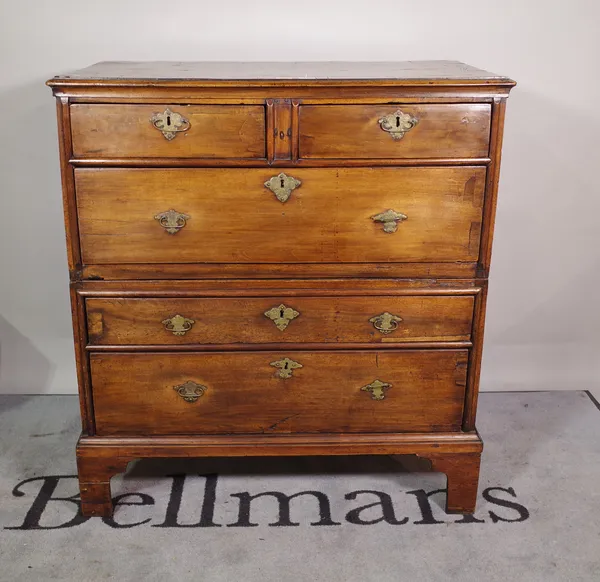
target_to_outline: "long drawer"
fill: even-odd
[[[126,354],[92,354],[90,358],[95,421],[98,435],[147,434],[151,435],[237,433],[336,432],[422,432],[459,430],[461,425],[467,373],[467,350],[392,350],[388,351],[320,352],[299,351],[287,352]]]
[[[75,175],[82,256],[85,264],[160,263],[335,263],[451,262],[474,261],[478,259],[486,171],[485,167],[292,169],[278,175],[271,169],[75,169]]]
[[[470,337],[474,300],[473,296],[445,296],[365,296],[212,298],[90,298],[86,300],[89,344],[94,345],[136,345],[237,344],[290,343],[388,343],[426,341],[468,341]]]

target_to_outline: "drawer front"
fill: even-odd
[[[469,341],[474,301],[473,296],[445,296],[301,297],[225,298],[179,298],[107,299],[91,298],[86,301],[89,343],[93,345],[148,345],[306,343],[388,343],[414,341]]]
[[[257,169],[75,169],[80,237],[84,264],[155,263],[333,263],[476,261],[478,257],[486,170],[482,167],[442,167],[436,168],[387,168],[299,169],[287,170],[290,180],[273,176],[278,171]],[[283,179],[284,186],[295,185],[283,203],[264,183],[272,184],[281,198],[286,196],[277,188]]]
[[[263,106],[179,105],[123,105],[75,104],[70,107],[71,115],[73,151],[76,158],[128,158],[132,157],[155,158],[261,158],[266,157],[265,132],[265,111]]]
[[[291,432],[408,432],[457,431],[461,426],[467,367],[467,350],[325,352],[182,353],[176,354],[92,354],[90,359],[97,435],[138,434],[284,433]]]
[[[394,159],[417,158],[452,158],[487,157],[489,151],[491,108],[490,104],[436,104],[412,105],[347,105],[301,106],[300,111],[300,127],[299,148],[300,158],[347,158],[352,159],[385,158]]]

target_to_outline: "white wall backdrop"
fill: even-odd
[[[266,1],[105,0],[99,3],[68,0],[0,0],[0,393],[71,393],[76,391],[59,175],[54,100],[44,83],[50,76],[102,60],[386,60],[457,59],[513,78],[520,83],[509,98],[482,380],[482,390],[591,389],[600,382],[600,192],[598,166],[600,162],[600,4],[594,0],[505,0],[498,2],[433,0],[417,2],[382,0],[272,2]]]

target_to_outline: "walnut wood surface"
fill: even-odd
[[[451,168],[381,168],[299,169],[289,173],[302,182],[285,203],[279,202],[263,183],[277,172],[255,169],[75,169],[75,176],[83,261],[87,263],[184,263],[199,262],[240,263],[369,262],[472,261],[478,257],[486,169],[478,167]],[[185,227],[174,235],[168,234],[153,217],[169,208],[190,216]],[[384,233],[382,224],[374,222],[371,217],[391,208],[408,216],[395,233]]]
[[[73,153],[76,157],[123,158],[131,157],[152,158],[160,157],[173,158],[266,158],[265,124],[265,108],[260,106],[207,105],[199,106],[181,104],[151,105],[76,104],[71,106]],[[166,108],[183,116],[190,122],[190,128],[169,141],[150,121],[154,114],[164,112]]]
[[[351,352],[301,352],[134,354],[90,354],[97,435],[304,432],[415,432],[459,430],[462,421],[468,350],[425,350],[421,351]],[[192,404],[185,401],[173,388],[189,380],[207,387],[205,394]],[[270,364],[286,356],[304,366],[294,371],[291,378],[282,379]],[[361,388],[378,379],[393,385],[382,400],[375,400]]]
[[[69,160],[73,167],[133,167],[137,168],[152,167],[258,167],[278,168],[284,172],[286,168],[303,167],[327,167],[340,168],[340,159],[332,158],[297,159],[297,154],[292,153],[292,159],[282,158],[274,158],[274,150],[267,153],[267,158],[263,159],[239,158],[167,158],[163,157],[151,158],[142,158],[138,157],[128,158],[84,158],[74,157]],[[489,157],[474,158],[369,158],[367,165],[371,167],[384,166],[393,166],[398,167],[409,166],[413,167],[424,166],[472,166],[476,165],[487,166],[491,161]],[[365,158],[349,159],[343,161],[343,167],[362,167],[366,165]],[[295,140],[292,146],[298,144]]]
[[[351,105],[301,106],[299,112],[299,158],[346,158],[350,159],[387,158],[450,158],[487,157],[489,147],[491,106],[487,104],[445,104],[407,105],[384,104],[380,105]],[[418,119],[417,124],[400,139],[396,140],[380,127],[379,120],[387,115],[395,113],[398,109]]]
[[[470,454],[481,453],[484,444],[476,431],[465,432],[391,433],[378,433],[368,432],[356,434],[299,433],[207,435],[143,436],[127,436],[109,437],[81,435],[77,446],[79,457],[86,459],[105,459],[151,457],[192,457],[215,456],[233,457],[242,456],[279,456],[387,454],[415,454],[428,457],[438,454]]]
[[[245,280],[259,278],[277,280],[283,276],[288,277],[323,279],[345,277],[352,281],[362,278],[379,278],[383,280],[391,278],[422,278],[427,281],[471,277],[476,277],[478,266],[476,262],[443,262],[391,263],[304,263],[283,265],[276,263],[248,263],[244,264],[224,263],[164,263],[154,264],[146,263],[85,265],[72,276],[77,280],[154,280],[158,278],[165,280],[195,280],[207,278],[212,279],[230,280],[234,278]]]
[[[179,345],[194,344],[316,343],[368,343],[381,344],[411,341],[467,341],[470,337],[474,301],[472,296],[445,297],[396,297],[390,296],[364,297],[302,297],[290,298],[273,296],[261,298],[152,299],[148,298],[128,299],[88,299],[86,303],[89,341],[92,345],[165,344]],[[263,313],[283,303],[301,313],[284,330],[280,330]],[[396,330],[386,334],[377,330],[368,319],[388,311],[403,318]],[[168,330],[161,322],[177,314],[195,321],[190,330],[179,336]]]
[[[392,278],[371,278],[363,277],[350,279],[346,277],[330,278],[270,278],[262,279],[255,277],[251,279],[229,278],[200,278],[192,280],[164,280],[160,277],[153,280],[143,280],[81,281],[74,284],[79,294],[85,297],[230,297],[241,296],[245,297],[286,296],[333,297],[350,296],[377,296],[381,295],[402,296],[474,295],[480,292],[485,279],[476,279],[466,278],[449,280],[429,278],[396,279]]]
[[[111,515],[110,478],[139,457],[234,455],[418,454],[448,475],[448,512],[474,511],[482,443],[474,430],[482,350],[485,310],[506,98],[515,82],[460,63],[444,61],[395,63],[105,63],[48,81],[57,99],[61,167],[83,432],[77,451],[83,515]],[[169,142],[149,122],[151,115],[168,107],[189,117],[193,127]],[[417,116],[419,123],[397,142],[379,128],[378,119],[399,109]],[[260,312],[270,299],[293,306],[302,314],[281,333]],[[403,310],[400,330],[382,338],[367,322],[383,302],[382,311]],[[303,181],[283,205],[262,183],[282,171]],[[156,322],[183,310],[198,322],[185,336],[175,337]],[[172,208],[192,216],[176,236],[165,233],[153,216]],[[391,235],[369,218],[390,208],[409,216]],[[189,379],[209,386],[197,403],[186,403],[172,387]],[[279,379],[270,363],[286,356],[302,364],[289,379]],[[394,385],[379,402],[359,389],[377,378]]]
[[[446,472],[448,479],[447,512],[473,513],[475,509],[478,476],[482,442],[476,433],[414,433],[312,434],[280,434],[149,437],[81,437],[78,444],[77,453],[83,516],[111,516],[113,511],[110,481],[112,476],[125,470],[128,463],[136,458],[151,457],[258,456],[339,455],[374,454],[400,455],[413,454],[431,460],[432,470]]]
[[[130,83],[137,81],[212,81],[216,82],[245,80],[285,82],[291,80],[303,81],[310,80],[325,81],[334,79],[356,81],[364,80],[429,81],[457,81],[515,85],[510,79],[457,61],[437,61],[358,62],[329,61],[319,62],[229,62],[225,61],[179,62],[160,61],[150,62],[115,61],[97,63],[89,67],[54,77],[47,84],[54,86],[80,81],[105,82],[126,81]]]
[[[467,514],[475,512],[479,479],[481,453],[467,453],[465,454],[438,454],[428,455],[427,458],[431,461],[433,470],[447,474],[447,490],[446,513],[456,513]]]

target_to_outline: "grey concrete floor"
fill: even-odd
[[[478,507],[473,519],[443,513],[445,479],[442,474],[405,472],[419,465],[389,457],[350,457],[330,458],[142,460],[129,466],[126,475],[113,478],[113,493],[120,503],[113,519],[84,519],[77,515],[74,448],[79,428],[77,398],[70,396],[0,396],[0,581],[66,581],[268,581],[416,581],[507,582],[599,581],[600,573],[600,411],[585,392],[544,392],[540,393],[482,393],[477,425],[485,442]]]

